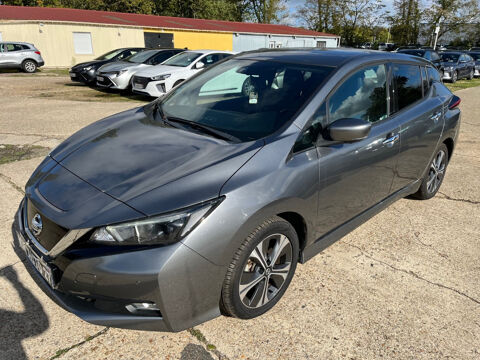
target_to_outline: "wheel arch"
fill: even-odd
[[[283,212],[276,215],[278,216],[291,224],[295,230],[297,234],[299,241],[299,248],[300,252],[303,251],[306,245],[307,235],[307,226],[305,220],[299,213],[293,212]]]
[[[453,152],[454,146],[454,141],[450,136],[443,141],[444,142],[442,143],[446,145],[448,152],[448,159],[449,161],[451,157]]]

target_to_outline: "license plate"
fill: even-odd
[[[104,77],[101,76],[97,76],[97,81],[104,81]]]
[[[45,263],[43,259],[38,256],[31,248],[28,243],[23,240],[21,236],[19,236],[20,241],[20,245],[25,252],[29,261],[52,288],[55,288],[55,283],[53,279],[52,269]]]
[[[70,73],[70,77],[73,77],[71,78],[76,77],[76,74],[74,73]]]

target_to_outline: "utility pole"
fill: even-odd
[[[436,50],[436,49],[438,38],[439,33],[440,29],[441,19],[440,19],[437,26],[436,25],[435,32],[435,37],[433,49]]]

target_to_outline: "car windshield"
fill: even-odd
[[[459,56],[459,54],[445,53],[441,53],[440,56],[443,62],[450,62],[454,63],[458,62]]]
[[[242,141],[250,141],[264,137],[274,132],[291,119],[296,112],[303,106],[335,67],[308,66],[284,63],[273,61],[261,61],[233,59],[213,67],[175,89],[160,103],[160,107],[166,119],[178,119],[193,123],[197,123],[222,132]]]
[[[476,61],[480,61],[480,53],[469,53],[470,56]]]
[[[423,51],[417,50],[402,50],[399,52],[403,53],[420,57],[423,57],[424,53]]]
[[[108,60],[113,58],[119,54],[119,53],[123,51],[123,49],[116,49],[118,50],[114,50],[102,55],[101,56],[96,58],[95,60]]]
[[[125,61],[127,61],[133,63],[144,63],[147,61],[159,51],[155,50],[145,50],[147,51],[142,51],[135,54],[125,59]]]
[[[163,65],[175,66],[180,67],[186,67],[190,65],[190,64],[203,54],[202,53],[188,52],[183,52],[172,57],[163,63]]]

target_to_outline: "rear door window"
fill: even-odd
[[[393,64],[392,75],[394,80],[396,104],[397,104],[397,111],[407,107],[423,98],[422,89],[422,79],[420,69],[420,67],[415,65],[401,64]]]

